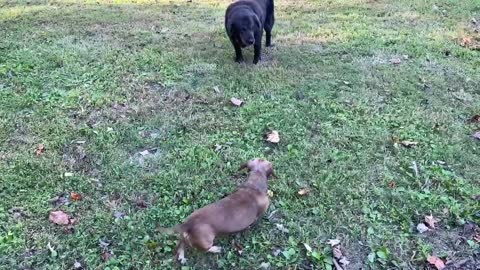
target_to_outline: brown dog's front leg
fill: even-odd
[[[176,250],[176,254],[177,260],[182,264],[184,264],[188,261],[187,260],[185,256],[185,247],[186,247],[183,237],[178,243],[175,250]]]

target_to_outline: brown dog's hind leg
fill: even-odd
[[[194,229],[190,232],[190,236],[189,238],[191,242],[191,245],[199,249],[207,252],[218,253],[221,251],[221,248],[213,245],[213,242],[215,238],[215,234],[214,234],[212,229],[209,225],[203,224],[204,225],[199,225]]]

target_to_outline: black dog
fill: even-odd
[[[271,46],[271,33],[274,23],[274,0],[239,0],[231,4],[230,4],[226,11],[225,22],[226,31],[235,49],[236,57],[236,62],[242,62],[244,61],[241,48],[244,48],[254,44],[254,58],[253,63],[256,65],[261,58],[261,44],[264,28],[266,33],[266,45],[267,47]]]

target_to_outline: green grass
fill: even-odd
[[[480,194],[478,162],[480,143],[470,136],[480,125],[465,122],[480,111],[480,52],[459,46],[461,37],[477,35],[470,26],[472,17],[480,21],[480,1],[386,0],[276,1],[275,47],[266,49],[260,66],[251,65],[253,51],[247,51],[247,65],[233,63],[234,52],[223,30],[223,15],[228,1],[209,0],[203,1],[30,1],[0,1],[0,269],[71,269],[76,260],[88,269],[178,269],[172,254],[176,237],[158,234],[155,227],[176,225],[194,210],[231,192],[245,177],[235,171],[242,162],[260,156],[273,162],[279,178],[269,183],[274,195],[267,215],[251,230],[218,240],[225,252],[215,255],[188,251],[189,269],[255,269],[263,262],[270,262],[272,269],[332,269],[327,239],[341,238],[343,251],[351,262],[350,269],[417,269],[426,266],[426,255],[435,254],[455,261],[474,258],[480,247],[463,234],[463,222],[479,222],[479,203],[471,197]],[[79,221],[72,232],[48,222],[48,213],[55,209],[64,210]],[[441,219],[438,230],[420,235],[414,227],[429,213]],[[74,190],[85,198],[55,207],[49,199]],[[266,143],[263,136],[270,129],[278,130],[282,140],[277,146]],[[391,137],[419,142],[415,148],[395,147]],[[229,105],[231,96],[246,100],[242,108]],[[231,239],[245,247],[242,256],[237,254]],[[296,192],[305,186],[311,189],[309,196],[301,197]],[[34,154],[39,143],[46,145],[42,156]],[[288,235],[277,231],[276,222],[289,229]],[[367,258],[381,250],[387,258]],[[23,207],[23,215],[14,215],[13,207]],[[115,211],[127,214],[122,220],[114,217]],[[389,62],[393,57],[403,60],[397,66]],[[114,254],[108,261],[101,258],[104,252]],[[137,207],[138,200],[144,200],[148,208]],[[309,244],[316,253],[307,252],[303,243]],[[145,158],[139,152],[154,148]],[[411,167],[414,161],[418,167],[418,176]],[[284,253],[272,255],[277,248]]]

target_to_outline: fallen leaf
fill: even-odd
[[[480,123],[480,115],[475,115],[469,119],[468,122],[469,123]]]
[[[303,243],[304,246],[308,252],[312,252],[312,248],[306,243]]]
[[[422,222],[423,223],[419,223],[416,228],[419,233],[423,233],[429,230],[429,228]]]
[[[222,149],[222,145],[218,144],[215,144],[215,151],[217,152],[221,150]]]
[[[272,198],[274,195],[274,194],[271,190],[267,190],[267,193],[268,197]]]
[[[39,156],[40,156],[44,153],[45,149],[44,144],[39,144],[36,150],[36,155]]]
[[[390,58],[390,63],[396,65],[401,64],[402,62],[402,60],[400,58],[396,57],[391,59]]]
[[[412,166],[409,168],[413,168],[412,169],[415,175],[415,177],[418,177],[419,176],[419,172],[417,163],[416,161],[412,161]]]
[[[439,270],[441,270],[445,268],[445,265],[443,261],[437,257],[435,256],[428,256],[427,259],[428,262],[433,265]]]
[[[64,175],[66,177],[72,177],[73,175],[73,173],[67,172],[65,172]]]
[[[405,147],[410,148],[415,146],[419,143],[418,142],[405,140],[403,141],[401,141],[400,144]]]
[[[473,238],[477,243],[480,243],[480,234],[476,234]]]
[[[213,89],[217,94],[221,92],[218,86],[214,86]]]
[[[469,93],[464,91],[464,89],[459,89],[461,90],[452,93],[452,96],[457,99],[465,102],[469,102],[473,101],[474,97]]]
[[[53,223],[61,225],[68,225],[70,222],[70,218],[67,214],[62,211],[52,211],[49,216],[49,220]]]
[[[272,255],[274,255],[276,257],[280,255],[282,251],[281,249],[276,249],[272,251]]]
[[[232,97],[230,100],[233,105],[237,106],[241,106],[243,103],[243,101],[239,99]]]
[[[333,247],[340,244],[341,241],[337,239],[331,239],[327,241],[327,244],[331,245]]]
[[[262,262],[259,267],[261,269],[269,269],[270,267],[270,263],[266,262]]]
[[[471,136],[474,138],[480,140],[480,131],[478,131],[476,132]]]
[[[146,156],[152,154],[148,151],[150,150],[145,150],[138,153],[141,154],[139,155]]]
[[[70,196],[73,201],[78,201],[82,200],[82,195],[78,193],[74,192],[72,192],[71,191]]]
[[[280,224],[276,223],[278,224],[275,224],[277,229],[284,233],[289,233],[289,230],[288,229],[283,226],[285,225]]]
[[[52,257],[56,257],[58,254],[55,250],[51,245],[50,242],[48,242],[47,247],[49,250]]]
[[[462,47],[466,47],[470,46],[473,42],[472,38],[470,37],[463,37],[460,44]]]
[[[74,265],[74,269],[81,269],[82,268],[82,264],[80,262],[76,261],[75,261]]]
[[[440,220],[436,218],[433,217],[433,215],[428,215],[430,216],[425,216],[425,222],[431,229],[435,229],[435,223],[438,223]]]
[[[310,189],[306,188],[303,188],[299,190],[298,193],[300,196],[304,196],[309,194],[310,193]]]
[[[271,131],[271,132],[267,134],[267,138],[266,140],[272,143],[279,143],[280,139],[278,131],[274,130]]]
[[[339,247],[337,246],[338,247],[334,247],[333,250],[333,254],[334,258],[339,259],[340,259],[344,256],[343,255]]]
[[[235,249],[239,255],[242,255],[244,248],[241,244],[236,241],[233,241],[232,243]]]
[[[119,211],[115,211],[113,215],[114,215],[115,218],[120,219],[124,218],[125,217],[125,213]]]
[[[112,256],[112,254],[107,251],[106,251],[102,253],[101,256],[102,260],[105,262],[109,260]]]
[[[395,189],[396,187],[396,182],[395,181],[391,181],[388,183],[388,187],[392,189]]]
[[[142,199],[137,199],[135,203],[138,208],[144,209],[148,208],[148,206],[146,202]]]

